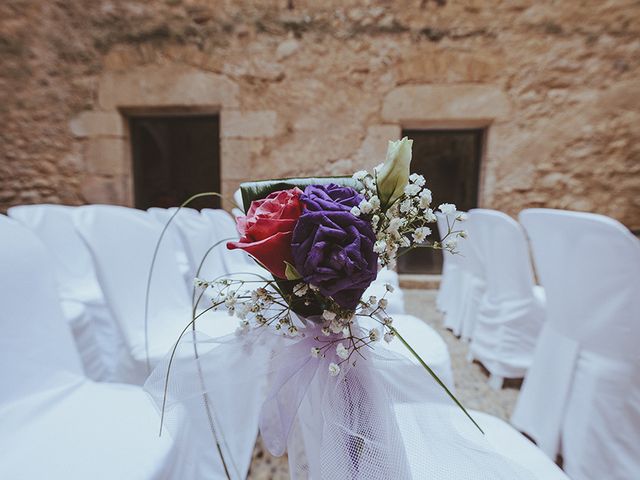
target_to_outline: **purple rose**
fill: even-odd
[[[373,250],[375,235],[369,222],[353,215],[349,210],[360,203],[362,197],[352,188],[332,184],[308,186],[300,197],[305,209],[294,229],[292,240],[292,250],[295,267],[302,276],[304,281],[318,287],[321,294],[332,297],[342,308],[355,309],[362,295],[377,275],[377,255]]]
[[[361,195],[352,188],[348,187],[342,187],[335,184],[329,184],[327,185],[311,185],[306,187],[301,197],[307,209],[313,211],[330,211],[339,210],[350,211],[354,206],[358,206],[363,199]]]

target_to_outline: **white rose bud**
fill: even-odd
[[[406,137],[397,141],[390,141],[388,147],[386,160],[383,166],[380,170],[377,176],[377,184],[380,201],[383,208],[387,207],[404,194],[404,190],[409,181],[409,174],[411,159],[411,149],[413,141]]]

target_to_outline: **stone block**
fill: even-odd
[[[221,114],[221,137],[227,137],[250,138],[266,138],[275,136],[277,132],[277,115],[275,111],[268,110],[262,111],[248,111],[224,110]]]
[[[356,156],[360,163],[362,163],[362,168],[371,169],[376,165],[383,162],[385,160],[388,143],[389,140],[396,140],[400,138],[402,128],[398,125],[371,125],[367,130],[367,134],[361,145],[359,150]]]
[[[129,191],[129,184],[128,177],[124,176],[114,176],[86,175],[81,182],[80,192],[84,201],[91,204],[112,204],[128,206],[132,206]]]
[[[84,111],[72,119],[69,124],[70,129],[73,135],[79,138],[90,137],[110,136],[121,137],[125,135],[125,131],[124,117],[118,113],[110,112]]]
[[[128,144],[125,140],[117,138],[93,138],[88,140],[85,146],[84,156],[87,172],[102,175],[122,175],[128,173]]]
[[[107,110],[119,108],[127,108],[192,106],[201,108],[206,107],[218,108],[223,107],[233,107],[238,105],[238,86],[226,77],[221,75],[176,66],[174,67],[142,67],[131,72],[121,73],[107,73],[102,76],[99,83],[98,101],[101,107]]]
[[[382,112],[383,119],[390,122],[399,122],[403,123],[414,122],[460,122],[489,121],[508,117],[510,109],[509,101],[505,93],[499,88],[492,85],[470,84],[455,84],[453,85],[407,85],[395,88],[385,97]]]
[[[223,179],[230,180],[240,180],[245,181],[251,178],[254,159],[258,157],[263,147],[263,142],[258,139],[250,139],[222,137],[220,146],[221,150],[221,174]]]

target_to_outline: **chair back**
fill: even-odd
[[[182,208],[173,219],[170,228],[175,224],[176,230],[180,238],[186,254],[190,270],[190,279],[195,278],[198,269],[205,255],[211,246],[215,243],[213,230],[209,221],[201,215],[199,211],[189,208]],[[177,208],[173,207],[166,210],[166,219],[164,223],[176,212]]]
[[[0,303],[2,307],[0,314],[0,384],[0,404],[11,402],[26,396],[82,379],[84,375],[75,345],[61,310],[52,267],[49,256],[43,244],[29,229],[4,215],[0,215]]]
[[[534,278],[525,233],[521,226],[509,216],[499,211],[484,209],[473,209],[473,238],[473,244],[483,261],[487,284],[486,297],[491,303],[495,304],[514,299],[522,300],[533,297]]]
[[[616,358],[638,357],[637,340],[640,336],[640,242],[620,223],[610,218],[595,214],[548,209],[528,209],[520,212],[520,220],[526,230],[531,241],[535,264],[542,284],[545,288],[547,295],[548,321],[563,334],[578,341],[583,348]]]
[[[147,284],[155,247],[164,227],[145,212],[124,207],[105,205],[91,205],[77,208],[73,218],[76,228],[89,247],[104,294],[129,347],[140,344],[145,335],[145,301]],[[189,320],[178,314],[186,311],[187,318],[191,301],[175,257],[175,246],[170,237],[165,237],[159,247],[155,262],[149,290],[148,331],[150,348],[153,348],[152,340],[156,335],[163,340],[162,333],[172,331],[178,332],[179,325],[185,325]],[[176,312],[174,319],[168,312]]]
[[[76,231],[73,224],[73,212],[76,207],[60,205],[43,204],[41,205],[29,205],[13,207],[8,210],[8,215],[32,230],[43,242],[49,251],[61,297],[67,299],[75,299],[78,291],[90,291],[97,292],[98,298],[101,296],[100,289],[93,266],[90,253],[83,241]]]

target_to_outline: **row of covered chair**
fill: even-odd
[[[81,371],[92,365],[77,354],[86,340],[70,322],[71,313],[64,320],[61,305],[69,303],[68,311],[90,323],[101,315],[105,325],[112,321],[111,335],[119,336],[116,371],[120,380],[141,384],[148,368],[168,349],[191,314],[178,259],[188,259],[171,240],[159,248],[152,285],[148,331],[143,327],[145,288],[154,245],[166,223],[152,221],[150,214],[120,207],[94,206],[66,209],[67,221],[55,220],[54,207],[48,205],[40,222],[53,221],[54,227],[67,231],[57,244],[38,228],[38,221],[30,225],[45,243],[17,222],[0,215],[0,252],[3,262],[1,298],[6,305],[0,324],[3,330],[0,375],[4,385],[11,385],[10,395],[0,398],[0,416],[14,419],[0,427],[0,478],[224,478],[223,468],[212,447],[208,458],[190,459],[189,454],[194,450],[188,426],[172,430],[173,438],[156,438],[159,417],[138,386],[113,383],[95,383]],[[231,440],[238,477],[246,476],[257,429],[257,415],[260,402],[259,384],[252,391],[241,392],[245,403],[239,408],[237,396],[223,393],[215,398],[227,430],[236,432]],[[542,460],[539,451],[525,442],[503,421],[475,412],[475,416],[488,433],[489,442],[515,461],[535,471],[535,478],[564,478],[552,464]],[[443,340],[424,323],[412,316],[394,314],[397,327],[410,336],[414,347],[448,385],[453,388],[449,355]],[[77,283],[77,290],[71,285],[61,286],[60,266],[69,267],[63,257],[87,254],[89,261],[69,274]],[[235,326],[227,315],[213,316],[197,327],[217,336],[231,331]],[[82,294],[95,301],[83,303],[76,293],[89,289],[89,281],[99,293]],[[88,314],[91,306],[104,308],[107,314]],[[398,282],[391,271],[380,275],[388,282]],[[39,461],[24,465],[36,448]],[[150,344],[147,353],[142,338],[147,336]],[[406,355],[397,342],[390,347]],[[73,346],[66,323],[76,338]]]
[[[633,478],[640,470],[640,448],[635,440],[640,430],[640,354],[634,342],[640,335],[640,243],[620,222],[600,215],[545,209],[529,209],[521,212],[518,222],[500,212],[477,209],[468,213],[469,240],[460,243],[460,255],[445,255],[443,281],[438,298],[438,307],[445,312],[445,324],[457,334],[470,341],[469,357],[480,361],[489,370],[491,386],[499,387],[505,377],[525,377],[512,420],[514,425],[534,439],[551,458],[561,455],[568,475],[574,479]],[[530,243],[533,262],[541,284],[536,286],[527,239]],[[447,218],[439,217],[440,234],[446,234]]]

